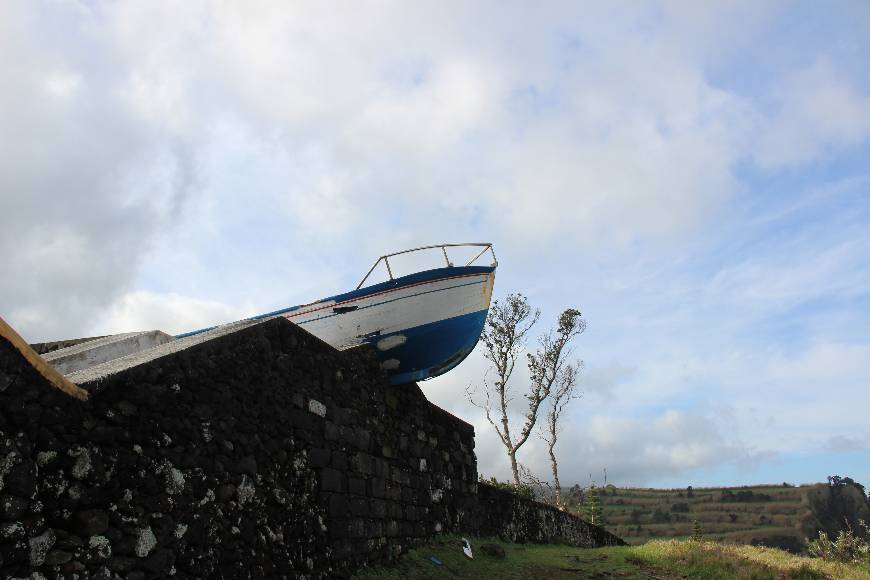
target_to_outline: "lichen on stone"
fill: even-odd
[[[55,460],[58,454],[54,451],[40,451],[37,455],[36,462],[39,467],[43,467],[49,463]]]
[[[169,460],[165,459],[161,463],[156,466],[155,471],[158,475],[163,475],[165,482],[167,495],[175,495],[179,494],[183,491],[185,483],[185,477],[182,471],[173,466]]]
[[[11,451],[3,457],[0,461],[0,491],[4,490],[5,481],[5,477],[8,473],[11,468],[17,463],[15,460],[18,455],[15,451]]]
[[[250,478],[246,475],[242,475],[242,479],[237,489],[237,493],[239,504],[243,505],[251,500],[256,495],[256,490],[254,485]]]
[[[203,499],[199,502],[199,506],[201,507],[215,500],[215,492],[211,489],[207,489]]]
[[[140,558],[146,558],[157,544],[157,540],[151,528],[146,526],[147,527],[139,528],[134,549],[135,554]]]
[[[92,464],[90,452],[86,447],[77,446],[67,452],[69,456],[77,459],[71,470],[71,475],[76,479],[81,480],[85,479],[92,469]]]
[[[325,417],[327,411],[326,406],[322,403],[314,399],[310,399],[308,407],[309,411],[321,417]]]
[[[110,558],[112,554],[111,545],[109,539],[101,535],[90,536],[89,543],[89,547],[93,549],[96,556],[101,559],[106,559]]]
[[[47,554],[56,541],[56,536],[53,530],[49,528],[41,534],[35,537],[29,539],[30,553],[30,564],[35,567],[41,566],[44,562]]]

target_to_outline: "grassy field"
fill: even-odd
[[[427,579],[470,578],[505,579],[622,578],[629,579],[652,578],[661,580],[683,578],[711,579],[726,578],[778,579],[787,578],[816,579],[821,578],[870,580],[870,567],[836,564],[794,555],[776,549],[693,541],[657,540],[639,546],[587,549],[558,545],[509,544],[492,539],[469,538],[476,557],[472,561],[462,554],[460,537],[442,536],[428,544],[410,551],[389,565],[362,569],[353,578],[360,580],[381,579]],[[500,546],[504,553],[503,558],[487,554],[481,548],[486,544]]]
[[[600,490],[600,498],[605,527],[631,544],[641,544],[652,539],[673,538],[686,538],[691,535],[694,520],[698,521],[706,539],[745,544],[761,544],[799,551],[807,534],[804,527],[809,510],[806,496],[810,490],[825,486],[820,484],[811,486],[766,485],[734,488],[672,489],[623,489],[609,486]]]

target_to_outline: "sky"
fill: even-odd
[[[579,398],[567,411],[557,448],[562,484],[610,484],[671,487],[816,482],[836,473],[870,485],[870,124],[870,4],[863,2],[352,2],[124,2],[11,0],[0,3],[0,315],[31,342],[156,328],[175,333],[310,301],[354,288],[377,256],[403,248],[446,242],[493,242],[499,262],[494,297],[521,291],[542,314],[528,347],[570,306],[581,310],[589,328],[576,340],[573,356],[584,363]],[[464,396],[467,386],[481,385],[487,368],[479,347],[460,367],[421,386],[430,400],[476,426],[479,472],[506,480],[509,463],[492,428]],[[534,437],[519,452],[519,460],[542,477],[549,473],[542,442]],[[512,387],[521,393],[527,379],[520,368]]]

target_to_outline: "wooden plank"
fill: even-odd
[[[29,345],[19,334],[0,317],[0,335],[12,345],[42,377],[46,379],[51,385],[69,395],[83,401],[87,400],[89,396],[88,392],[70,381],[64,376],[52,367],[38,354]]]

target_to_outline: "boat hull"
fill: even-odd
[[[262,314],[250,320],[282,316],[336,348],[343,350],[367,344],[372,345],[393,385],[425,380],[444,374],[464,360],[476,345],[485,324],[494,284],[495,266],[453,266],[420,272],[350,292],[326,298],[313,303]],[[176,338],[201,333],[209,328],[180,335]]]
[[[371,343],[393,384],[425,380],[442,374],[458,365],[474,348],[482,331],[490,303],[494,279],[494,267],[469,266],[443,268],[417,273],[306,305],[263,315],[267,317],[281,315],[337,348],[345,349]]]

